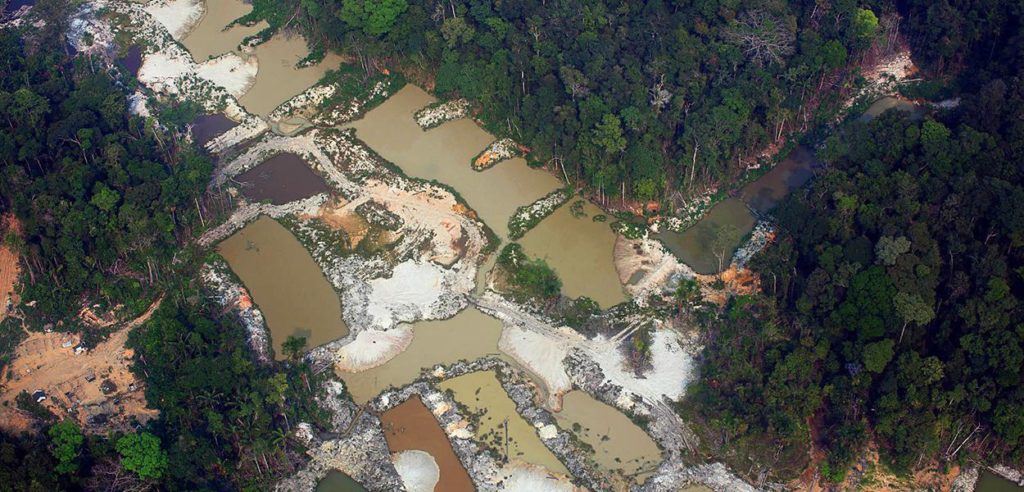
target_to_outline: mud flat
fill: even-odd
[[[309,254],[288,230],[271,218],[262,216],[219,244],[217,249],[240,278],[265,316],[277,358],[282,358],[281,345],[288,336],[301,336],[307,338],[307,347],[314,347],[345,336],[349,332],[341,318],[341,306],[337,295]]]
[[[508,458],[541,466],[552,472],[560,474],[568,474],[568,470],[541,441],[535,428],[528,423],[517,413],[515,404],[502,387],[493,371],[478,371],[447,380],[438,385],[439,390],[453,390],[456,401],[469,408],[470,412],[479,415],[478,428],[473,439],[505,456],[505,423],[507,418],[508,439]]]
[[[564,395],[562,410],[553,414],[562,429],[570,430],[594,449],[594,458],[601,467],[611,471],[620,471],[627,476],[636,476],[640,482],[646,479],[662,460],[661,453],[654,441],[641,429],[615,408],[605,404],[578,390],[574,390]]]
[[[301,157],[293,153],[278,153],[252,169],[236,176],[234,180],[241,184],[241,191],[249,200],[256,201],[268,200],[275,205],[281,205],[321,193],[328,193],[330,189],[321,177],[314,173]]]
[[[212,57],[236,50],[241,42],[247,37],[256,34],[268,26],[265,21],[249,26],[236,25],[226,30],[224,29],[228,24],[252,11],[252,5],[240,0],[206,0],[206,12],[198,23],[181,42],[191,52],[195,61],[200,62]]]
[[[563,284],[563,293],[572,298],[586,296],[596,301],[601,307],[606,308],[625,301],[625,296],[613,263],[613,257],[616,235],[605,222],[594,221],[593,217],[603,213],[597,206],[585,201],[580,201],[582,216],[573,216],[572,207],[576,200],[570,200],[528,232],[519,242],[529,255],[545,259],[558,274]]]
[[[372,399],[389,387],[401,387],[414,381],[425,370],[439,364],[447,365],[462,360],[472,360],[498,353],[498,341],[502,328],[499,321],[471,308],[462,311],[453,318],[437,321],[423,321],[412,324],[413,339],[406,349],[382,365],[358,372],[339,370],[338,374],[344,381],[356,404],[362,404]],[[342,348],[342,353],[373,351],[373,348],[361,348],[361,343],[373,344],[373,340],[365,342],[357,339],[350,349]],[[344,368],[349,362],[343,354],[336,366]]]
[[[384,158],[396,164],[408,175],[441,182],[455,188],[500,238],[507,238],[507,222],[518,207],[532,203],[560,187],[560,181],[546,172],[529,168],[522,158],[511,159],[485,172],[474,171],[469,164],[470,160],[495,139],[472,121],[464,119],[448,122],[424,132],[414,119],[413,114],[436,100],[417,86],[407,85],[389,99],[367,113],[364,118],[349,125],[356,130],[356,136]]]
[[[432,456],[440,471],[440,476],[436,486],[436,490],[448,492],[473,492],[475,488],[469,475],[456,455],[446,435],[431,412],[423,403],[419,396],[414,396],[380,415],[381,423],[388,446],[393,453],[416,450],[425,452]]]

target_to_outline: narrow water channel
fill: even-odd
[[[467,374],[445,381],[437,386],[442,390],[452,390],[457,401],[479,416],[478,429],[473,439],[494,450],[502,457],[506,456],[505,424],[507,420],[508,436],[507,456],[512,460],[519,460],[544,467],[551,472],[568,475],[568,471],[552,452],[544,446],[537,433],[536,429],[520,416],[516,411],[515,404],[504,390],[493,371],[481,371]]]
[[[424,132],[413,119],[413,113],[437,100],[413,84],[405,87],[350,126],[356,130],[356,136],[386,159],[396,164],[408,175],[430,180],[435,180],[453,187],[479,215],[481,219],[503,239],[507,238],[507,221],[517,208],[531,203],[561,187],[561,182],[549,173],[529,168],[522,158],[511,159],[483,172],[473,171],[469,162],[495,139],[471,120],[456,120]]]
[[[462,360],[471,360],[500,353],[497,346],[501,331],[501,322],[474,308],[467,308],[448,320],[418,322],[413,325],[414,339],[407,349],[383,365],[357,373],[338,372],[354,401],[360,405],[372,399],[389,387],[400,387],[410,383],[420,376],[421,372],[438,364],[449,364]]]
[[[283,358],[281,344],[289,336],[301,336],[307,338],[307,349],[345,336],[349,331],[342,320],[340,300],[320,269],[306,250],[290,232],[273,219],[263,216],[219,244],[217,249],[246,287],[265,317],[277,359]]]
[[[1019,486],[1013,482],[995,474],[987,470],[980,471],[980,473],[974,489],[975,492],[1020,492],[1024,491],[1024,487]]]
[[[698,222],[681,233],[665,231],[655,235],[673,253],[697,272],[703,274],[712,274],[729,265],[731,258],[743,237],[753,229],[755,218],[742,201],[734,198],[728,198],[718,203]]]
[[[616,236],[607,223],[594,221],[594,217],[603,213],[598,207],[586,201],[578,201],[583,206],[577,208],[578,216],[574,215],[572,204],[578,200],[572,199],[528,232],[519,242],[530,256],[544,259],[556,272],[563,283],[562,290],[565,295],[575,298],[586,296],[594,300],[604,309],[627,300],[612,261]]]

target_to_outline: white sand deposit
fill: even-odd
[[[563,329],[564,337],[551,337],[539,332],[529,330],[510,324],[505,324],[498,345],[500,350],[511,357],[518,363],[527,368],[542,380],[548,392],[548,407],[557,412],[561,407],[561,395],[572,389],[571,381],[562,362],[575,344],[571,342],[580,336],[569,329]]]
[[[224,88],[233,96],[240,97],[248,91],[255,82],[258,71],[258,62],[255,56],[244,59],[236,53],[228,53],[198,65],[195,73],[200,77],[210,81]]]
[[[619,386],[623,387],[625,392],[631,392],[651,403],[660,402],[664,396],[676,400],[684,395],[687,384],[693,379],[695,361],[682,347],[676,332],[666,329],[659,329],[652,334],[651,355],[653,369],[645,373],[643,378],[638,378],[626,360],[617,343],[599,336],[594,341],[594,346],[588,351],[601,368],[606,379]]]
[[[200,0],[159,0],[148,5],[143,9],[165,27],[175,40],[181,41],[188,33],[202,18],[205,13],[205,3]]]
[[[393,455],[392,460],[405,487],[408,492],[433,492],[440,477],[440,469],[433,456],[426,452],[418,450],[408,450]]]
[[[406,261],[395,266],[391,277],[375,279],[369,282],[372,293],[369,297],[367,311],[376,326],[390,326],[402,318],[401,311],[422,313],[429,312],[433,304],[440,299],[444,270],[435,264],[416,261]]]
[[[545,468],[513,461],[499,472],[498,477],[503,485],[499,490],[510,492],[572,492],[580,490],[563,478],[552,476]]]
[[[390,360],[406,349],[411,343],[414,337],[414,333],[411,325],[403,324],[393,329],[384,331],[373,329],[365,330],[357,334],[353,341],[343,346],[336,352],[335,367],[338,370],[352,373],[364,371],[383,364]]]

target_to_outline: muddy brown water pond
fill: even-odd
[[[995,474],[987,470],[980,471],[980,473],[974,489],[975,492],[1019,492],[1024,491],[1024,487],[1019,486],[1013,482]]]
[[[193,140],[197,145],[202,146],[227,131],[237,126],[238,123],[226,117],[224,114],[216,113],[217,114],[198,115],[191,123],[191,128]]]
[[[646,480],[661,461],[661,452],[653,440],[644,431],[618,410],[595,399],[586,393],[578,390],[573,390],[563,396],[563,406],[561,412],[553,413],[559,425],[563,430],[570,430],[584,442],[594,448],[594,458],[598,465],[609,471],[621,470],[625,476],[635,476],[639,482]]]
[[[504,436],[505,432],[504,422],[508,418],[509,458],[545,467],[548,471],[568,476],[568,470],[544,444],[540,439],[535,428],[518,414],[514,403],[502,387],[493,371],[478,371],[444,381],[437,386],[442,390],[452,390],[457,401],[479,416],[478,428],[473,439],[491,448],[503,457],[505,450]]]
[[[715,205],[703,219],[681,233],[665,231],[655,235],[673,253],[699,273],[706,274],[717,273],[720,269],[720,255],[722,267],[728,266],[732,256],[743,237],[753,229],[755,218],[744,203],[734,198],[728,198]]]
[[[246,94],[241,97],[239,101],[249,112],[265,117],[279,105],[317,83],[329,70],[338,68],[343,58],[330,51],[321,62],[313,66],[297,69],[296,64],[308,54],[309,50],[305,40],[302,36],[279,33],[266,42],[257,46],[252,56],[256,56],[258,60],[258,70],[255,83]]]
[[[408,175],[444,183],[458,191],[484,222],[504,240],[507,236],[507,221],[517,208],[535,201],[561,186],[561,182],[549,173],[531,168],[520,158],[504,161],[483,172],[473,171],[469,162],[495,139],[471,120],[465,119],[450,122],[424,132],[413,119],[412,113],[437,100],[420,88],[412,85],[407,85],[386,101],[349,126],[355,128],[357,137],[386,159],[396,164]]]
[[[342,320],[340,299],[310,255],[292,234],[274,219],[262,216],[220,243],[217,249],[247,288],[266,319],[277,359],[282,358],[281,344],[290,335],[306,337],[308,349],[345,336],[349,331]]]
[[[532,229],[519,241],[526,252],[532,256],[544,259],[557,273],[563,284],[562,292],[571,297],[587,296],[594,300],[604,309],[627,300],[613,263],[613,253],[616,236],[607,223],[594,221],[593,217],[603,213],[598,207],[587,201],[580,201],[582,216],[573,216],[572,205],[579,200],[573,199],[562,206]]]
[[[257,202],[268,200],[273,204],[279,205],[305,198],[321,193],[328,193],[330,189],[322,178],[311,170],[307,163],[300,156],[293,153],[280,153],[273,156],[262,163],[235,177],[234,181],[241,183],[241,190],[244,196],[250,200]]]
[[[431,412],[423,403],[418,396],[413,396],[404,402],[384,412],[380,417],[382,427],[389,449],[394,453],[413,450],[419,450],[430,454],[436,462],[441,472],[435,490],[449,492],[473,492],[475,488],[469,475],[455,453],[447,436]]]
[[[383,365],[357,373],[339,372],[355,402],[360,405],[372,399],[389,387],[400,387],[415,381],[424,369],[429,369],[438,364],[451,364],[460,360],[473,360],[489,355],[500,354],[497,346],[502,327],[500,322],[474,308],[470,308],[462,311],[452,318],[438,321],[422,321],[413,324],[414,338],[407,349]]]
[[[206,0],[206,12],[199,22],[181,42],[191,53],[195,62],[202,62],[211,57],[215,57],[228,52],[235,51],[245,38],[256,34],[268,26],[266,22],[262,21],[252,26],[234,25],[230,29],[224,30],[228,24],[252,11],[251,4],[238,0]]]
[[[316,486],[315,492],[366,492],[368,490],[349,476],[339,471],[331,471]]]

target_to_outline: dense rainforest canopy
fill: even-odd
[[[819,153],[826,167],[807,189],[793,194],[775,211],[781,239],[753,261],[766,295],[737,299],[712,323],[704,378],[693,392],[713,449],[739,448],[759,457],[781,477],[794,476],[806,462],[809,443],[828,453],[823,473],[838,481],[870,441],[879,446],[883,460],[900,473],[935,463],[956,464],[970,457],[1020,464],[1024,459],[1024,328],[1020,303],[1024,293],[1024,201],[1024,73],[1014,61],[1024,52],[1019,7],[971,11],[985,20],[972,26],[963,12],[952,19],[941,2],[930,7],[911,5],[912,37],[921,41],[924,60],[937,70],[954,63],[969,66],[956,82],[966,88],[959,107],[915,121],[894,111],[869,123],[850,122],[826,141]],[[936,40],[928,19],[958,33],[990,24],[994,37]]]

